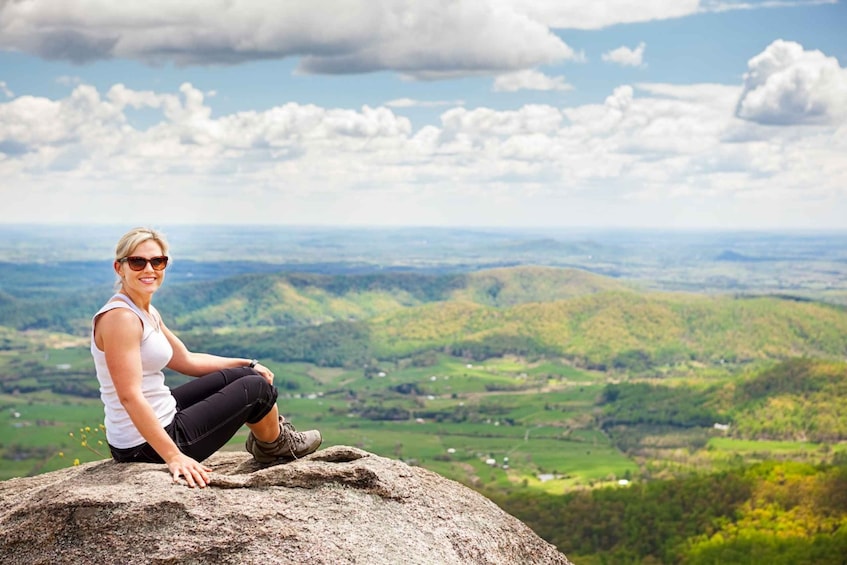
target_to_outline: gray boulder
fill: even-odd
[[[471,489],[426,470],[350,447],[334,446],[283,466],[260,467],[245,453],[219,452],[206,461],[213,470],[211,486],[200,490],[173,483],[164,465],[94,462],[33,477],[12,479],[0,483],[0,563],[29,564],[177,563],[256,564],[571,564],[567,558],[523,524]]]

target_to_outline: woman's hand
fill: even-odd
[[[197,486],[204,489],[210,482],[210,475],[211,469],[182,453],[179,453],[167,462],[168,469],[172,473],[174,483],[178,482],[180,475],[184,477],[189,487],[193,488]]]
[[[256,372],[267,380],[269,384],[273,385],[274,373],[266,367],[260,363],[258,363],[253,367]]]

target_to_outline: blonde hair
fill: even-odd
[[[115,261],[118,261],[128,256],[142,243],[149,240],[153,240],[161,247],[163,255],[168,255],[169,245],[164,235],[155,229],[143,227],[136,227],[125,234],[121,237],[116,246],[115,253]],[[116,289],[120,287],[121,281],[119,277],[116,283]]]

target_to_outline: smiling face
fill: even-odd
[[[141,271],[133,271],[126,262],[115,261],[115,269],[121,280],[121,290],[135,301],[143,303],[148,302],[152,296],[161,285],[165,276],[165,270],[157,271],[153,269],[149,261]],[[160,244],[152,239],[148,239],[137,246],[126,256],[137,256],[149,259],[155,257],[161,256],[165,254]]]

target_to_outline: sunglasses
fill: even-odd
[[[146,266],[149,261],[152,268],[157,271],[163,271],[167,266],[169,257],[165,256],[160,256],[149,258],[137,256],[129,256],[119,260],[120,263],[127,263],[132,271],[142,271]]]

